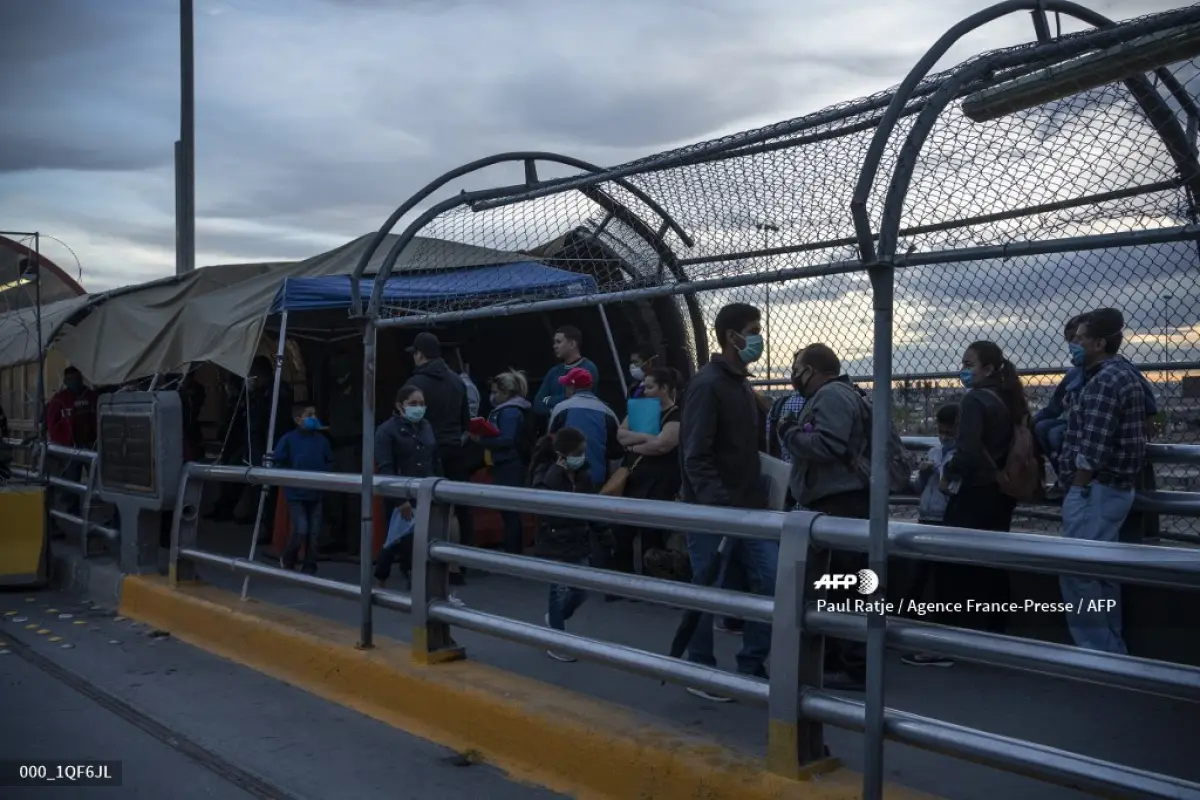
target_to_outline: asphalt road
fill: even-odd
[[[178,799],[218,798],[232,800],[254,797],[303,800],[469,798],[504,800],[552,798],[558,795],[510,780],[493,768],[195,648],[134,623],[50,593],[1,593],[0,601],[0,759],[122,761],[121,787],[0,787],[0,798],[16,800],[56,797]]]

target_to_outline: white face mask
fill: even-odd
[[[629,371],[631,378],[636,381],[642,381],[645,376],[644,370],[641,366],[631,365]]]

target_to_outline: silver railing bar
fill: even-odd
[[[982,632],[893,617],[887,619],[887,639],[889,646],[909,651],[932,652],[965,660],[1190,701],[1200,703],[1200,668],[1124,655],[1118,655],[1066,645]],[[809,606],[804,615],[805,624],[810,630],[841,639],[865,641],[867,620],[865,615],[818,610]]]
[[[1037,534],[987,531],[939,526],[892,520],[889,526],[889,556],[981,565],[1038,573],[1082,575],[1129,583],[1193,590],[1200,589],[1200,550],[1137,544],[1084,541]],[[812,534],[815,543],[836,550],[866,551],[868,538],[868,521],[822,516],[815,521]]]
[[[595,568],[497,552],[460,545],[437,542],[430,545],[430,557],[440,561],[548,583],[560,584],[687,609],[770,623],[775,615],[773,598],[657,578],[617,573]]]
[[[224,556],[192,548],[180,548],[178,555],[198,562],[228,569],[236,574],[257,576],[283,583],[296,585],[327,595],[356,600],[362,596],[359,585],[322,578],[254,562],[242,557]],[[407,613],[411,612],[412,603],[410,595],[383,589],[372,589],[372,600],[380,606]]]
[[[552,649],[581,659],[614,667],[632,673],[709,691],[756,705],[766,706],[770,687],[766,681],[723,671],[622,645],[595,640],[512,619],[454,606],[442,601],[435,601],[429,605],[429,617],[440,622],[538,648]]]
[[[1120,765],[1047,746],[990,733],[888,708],[884,713],[884,732],[887,739],[966,761],[992,766],[1010,773],[1024,775],[1058,785],[1108,797],[1161,798],[1165,800],[1200,800],[1200,785],[1189,781]],[[800,703],[804,718],[859,732],[864,731],[865,703],[839,697],[824,691],[806,689]]]
[[[1150,462],[1158,464],[1200,464],[1200,445],[1150,442],[1146,446],[1145,456]],[[901,439],[906,448],[919,451],[927,450],[937,444],[937,439],[933,437],[911,436],[902,436]]]
[[[53,518],[78,527],[85,524],[84,520],[77,516],[58,509],[51,509],[47,512]],[[112,541],[117,541],[119,538],[119,532],[114,529],[95,523],[87,522],[89,532],[101,535]]]

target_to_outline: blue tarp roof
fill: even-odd
[[[535,262],[517,262],[503,265],[467,268],[442,272],[412,272],[391,277],[385,286],[384,305],[398,306],[457,301],[478,301],[497,302],[519,298],[535,297],[539,298],[575,296],[598,291],[593,277],[554,268]],[[304,278],[288,277],[280,288],[271,306],[271,312],[350,308],[351,301],[351,278],[347,276],[320,276]],[[363,298],[370,297],[373,287],[373,279],[362,279],[360,285]]]

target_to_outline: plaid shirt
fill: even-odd
[[[1135,476],[1143,468],[1146,439],[1147,410],[1141,376],[1136,367],[1124,359],[1110,358],[1091,369],[1069,412],[1067,429],[1057,471],[1063,486],[1070,486],[1077,470],[1090,468],[1101,483],[1122,489],[1132,488]]]
[[[798,393],[794,393],[784,400],[779,415],[779,422],[791,418],[798,418],[805,403],[805,398]],[[769,443],[773,433],[779,446],[781,460],[789,463],[793,463],[793,457],[791,453],[778,437],[778,432],[772,430],[772,420],[769,414],[766,423],[766,438]]]

